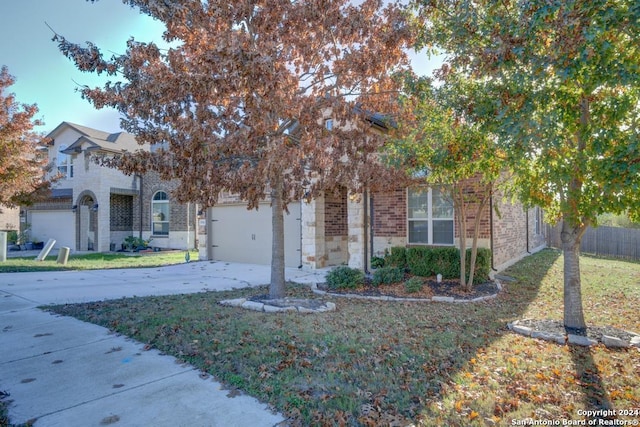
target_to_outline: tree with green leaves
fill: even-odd
[[[586,328],[582,303],[579,257],[581,239],[588,225],[597,225],[597,215],[606,212],[618,213],[628,209],[637,216],[640,209],[640,4],[635,0],[503,1],[467,1],[424,0],[413,2],[421,31],[419,45],[447,56],[440,75],[461,74],[481,85],[491,102],[479,105],[475,115],[493,123],[493,130],[514,174],[513,187],[523,202],[545,208],[549,219],[562,220],[562,248],[564,256],[564,325],[569,330],[581,331]]]
[[[166,24],[165,40],[173,46],[164,52],[155,44],[129,40],[126,53],[107,59],[93,43],[81,46],[56,35],[60,50],[83,71],[107,74],[119,80],[100,88],[83,88],[81,94],[97,107],[112,106],[122,114],[122,127],[143,142],[159,148],[150,152],[122,155],[112,163],[128,173],[156,170],[165,179],[178,178],[181,184],[175,194],[178,200],[197,202],[206,207],[216,204],[221,190],[236,193],[253,209],[265,198],[271,201],[273,236],[270,297],[284,297],[284,239],[283,212],[290,201],[313,197],[341,186],[357,192],[380,169],[375,157],[386,137],[372,131],[371,113],[395,114],[400,83],[392,74],[409,66],[404,49],[411,36],[403,10],[395,3],[384,4],[379,0],[367,0],[354,4],[347,0],[246,0],[228,1],[174,0],[161,2],[149,0],[123,0],[130,5]],[[333,125],[330,131],[324,121],[330,119]]]
[[[401,132],[402,138],[395,140],[389,150],[391,163],[402,168],[415,177],[416,182],[438,187],[452,201],[458,234],[458,246],[460,254],[460,284],[468,291],[472,290],[480,231],[481,219],[489,206],[494,189],[501,177],[503,164],[496,152],[495,138],[483,127],[483,122],[476,122],[471,107],[483,96],[473,82],[450,74],[446,80],[435,86],[430,78],[408,78],[406,88],[407,94],[405,101],[412,114],[406,116],[400,123],[405,129]],[[467,238],[472,238],[469,270],[467,274]]]
[[[40,120],[33,118],[38,111],[37,105],[18,104],[14,94],[4,92],[16,82],[6,67],[1,67],[0,72],[0,206],[13,207],[24,204],[30,204],[49,190],[50,184],[45,178],[45,172],[47,168],[47,158],[40,153],[39,148],[44,142],[43,136],[34,131],[34,127],[42,124]]]

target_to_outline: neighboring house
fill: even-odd
[[[382,256],[386,250],[394,246],[454,246],[459,236],[452,204],[442,197],[437,189],[416,187],[399,189],[385,193],[367,193],[354,196],[343,190],[340,194],[317,198],[309,203],[295,202],[288,205],[289,214],[285,216],[285,265],[291,267],[320,268],[344,264],[357,268],[369,270],[372,256]],[[246,204],[227,194],[221,196],[219,204],[207,210],[205,215],[200,217],[199,237],[201,258],[249,263],[266,264],[271,261],[271,209],[268,203],[261,204],[257,211],[246,209]],[[488,207],[482,214],[479,246],[492,249],[492,268],[498,272],[529,254],[545,247],[542,212],[538,207],[526,210],[521,206],[497,198],[491,201],[501,215]]]
[[[110,155],[125,151],[148,150],[148,146],[139,146],[132,135],[122,132],[112,134],[67,122],[63,122],[47,135],[50,141],[47,147],[50,161],[56,164],[53,173],[58,173],[63,177],[53,184],[51,196],[48,200],[23,208],[30,231],[31,238],[46,242],[50,237],[56,240],[56,247],[66,246],[76,251],[111,251],[121,249],[124,239],[131,235],[151,240],[150,247],[184,249],[196,247],[194,228],[197,207],[189,204],[179,204],[171,200],[171,190],[176,187],[176,182],[161,181],[156,173],[127,176],[118,170],[97,165],[92,159],[93,155]]]

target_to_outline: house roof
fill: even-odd
[[[70,128],[81,134],[81,135],[76,141],[66,148],[63,152],[69,154],[85,150],[90,151],[98,151],[117,152],[128,151],[132,152],[145,147],[138,144],[134,136],[125,132],[109,133],[73,123],[64,121],[47,135],[52,140],[64,130]]]

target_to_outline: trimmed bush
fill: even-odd
[[[327,284],[329,289],[354,289],[363,284],[365,278],[364,274],[361,270],[348,267],[349,266],[338,266],[327,274],[326,277]]]
[[[411,277],[411,278],[405,281],[404,284],[405,291],[409,293],[413,293],[421,291],[421,290],[423,286],[423,279],[422,279],[418,277]]]
[[[385,258],[385,265],[397,267],[402,268],[407,268],[407,249],[404,247],[391,247],[390,252]]]
[[[374,286],[378,286],[381,284],[390,284],[402,281],[404,278],[404,269],[397,267],[385,267],[378,269],[374,272],[372,282]]]
[[[491,269],[491,250],[486,248],[478,248],[475,268],[474,279],[474,284],[478,284],[483,283],[489,280],[489,276]],[[471,249],[468,249],[466,257],[467,265],[467,272],[470,266],[471,253]],[[467,277],[468,279],[468,272]]]
[[[407,265],[411,273],[418,276],[428,277],[438,274],[442,274],[443,278],[451,279],[459,276],[459,263],[460,261],[458,251],[455,247],[412,247],[407,250]]]
[[[381,257],[373,256],[371,259],[371,267],[374,268],[380,268],[384,267],[385,263],[385,259]]]
[[[460,276],[460,260],[458,248],[452,247],[428,247],[412,247],[407,250],[407,265],[411,274],[418,276],[428,277],[440,274],[446,279],[458,279]],[[478,252],[474,277],[474,284],[478,284],[488,280],[491,267],[491,251],[486,248],[478,248]],[[467,249],[466,260],[467,272],[470,266],[471,249]]]

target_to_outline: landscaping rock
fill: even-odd
[[[599,341],[584,336],[572,334],[568,334],[568,343],[571,344],[583,346],[589,347],[588,346],[596,345]]]
[[[450,303],[454,302],[454,298],[453,297],[435,296],[433,298],[432,296],[432,301],[437,302],[446,302]]]
[[[616,337],[606,335],[602,335],[602,342],[605,346],[609,347],[618,348],[627,348],[631,345],[627,341]]]
[[[533,338],[541,339],[547,341],[555,342],[559,344],[565,344],[565,337],[561,335],[546,332],[540,331],[532,331],[530,336]]]
[[[238,307],[243,305],[247,300],[244,298],[237,298],[239,299],[224,300],[220,301],[220,304],[225,306],[229,306]]]
[[[247,301],[242,304],[242,308],[248,309],[256,311],[263,311],[265,305],[262,303],[260,303],[252,301]]]
[[[532,332],[532,329],[528,327],[519,325],[515,322],[511,324],[510,323],[510,328],[513,332],[526,336],[531,336]]]

